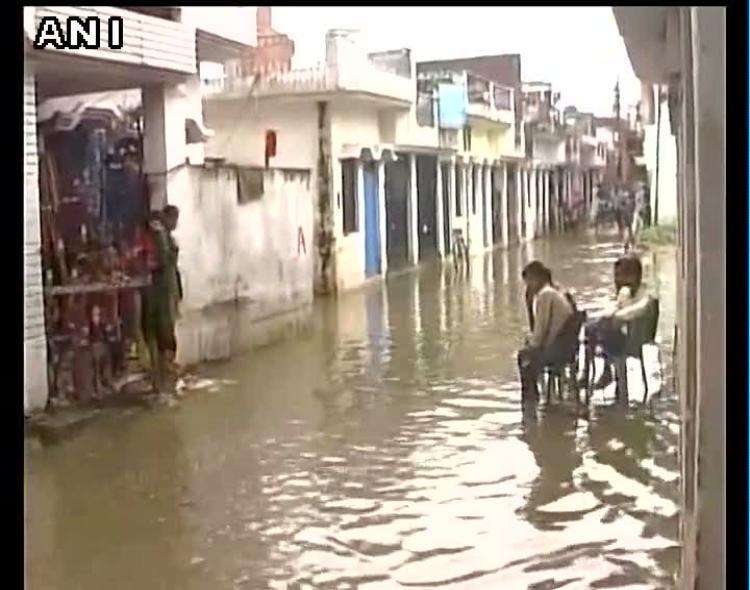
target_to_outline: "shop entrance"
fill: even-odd
[[[408,155],[399,153],[395,162],[387,162],[385,168],[385,188],[387,233],[386,231],[388,270],[395,270],[405,267],[408,263],[408,245],[407,212],[409,189],[409,181],[410,177]]]
[[[127,377],[147,376],[148,356],[141,332],[141,290],[149,285],[152,250],[148,248],[149,197],[143,173],[143,121],[139,96],[134,107],[118,106],[91,94],[71,110],[66,110],[67,98],[54,100],[61,104],[52,116],[40,118],[38,132],[40,138],[39,163],[43,282],[48,354],[50,403],[99,400],[120,389]]]

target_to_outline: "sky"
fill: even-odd
[[[454,58],[503,53],[521,53],[522,81],[548,81],[560,92],[562,106],[575,105],[580,111],[591,111],[600,116],[611,116],[614,99],[614,87],[619,78],[623,110],[640,99],[640,84],[634,75],[611,9],[607,7],[424,7],[353,7],[283,6],[273,8],[273,28],[294,39],[296,51],[292,67],[311,67],[325,59],[325,34],[328,29],[337,28],[360,29],[369,51],[410,48],[415,61]],[[184,7],[183,20],[219,34],[251,44],[255,43],[255,7]]]

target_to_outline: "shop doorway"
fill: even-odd
[[[437,171],[438,160],[436,156],[420,156],[416,157],[418,205],[417,213],[419,234],[418,233],[419,260],[427,260],[437,257],[438,245],[436,197]]]
[[[85,402],[119,392],[124,379],[140,374],[145,381],[149,358],[141,334],[140,291],[150,283],[149,250],[145,248],[150,202],[143,171],[143,122],[139,91],[130,91],[112,98],[112,93],[86,96],[85,102],[70,103],[71,97],[60,97],[40,104],[38,133],[40,137],[39,171],[45,324],[47,334],[50,403]],[[127,108],[114,100],[132,100],[133,92],[136,96]]]
[[[408,201],[410,176],[408,155],[399,153],[395,162],[387,162],[385,168],[385,179],[386,223],[387,227],[386,238],[386,246],[388,265],[388,270],[398,270],[408,265]]]
[[[367,163],[363,165],[365,210],[365,273],[367,277],[378,275],[381,271],[381,249],[379,211],[378,172],[375,163]]]

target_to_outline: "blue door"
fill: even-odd
[[[365,268],[366,276],[370,277],[381,273],[381,261],[379,209],[378,178],[378,172],[374,164],[365,164],[364,170],[365,224]]]

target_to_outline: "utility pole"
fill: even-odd
[[[652,222],[654,226],[658,226],[658,215],[659,193],[659,174],[660,152],[661,109],[662,95],[661,85],[658,85],[657,90],[657,119],[656,142],[655,182],[653,218]]]
[[[619,77],[618,76],[614,91],[615,96],[614,103],[614,111],[616,122],[615,128],[617,135],[617,140],[616,144],[617,150],[617,181],[618,183],[622,182],[622,133],[620,117],[621,110],[620,99]]]

